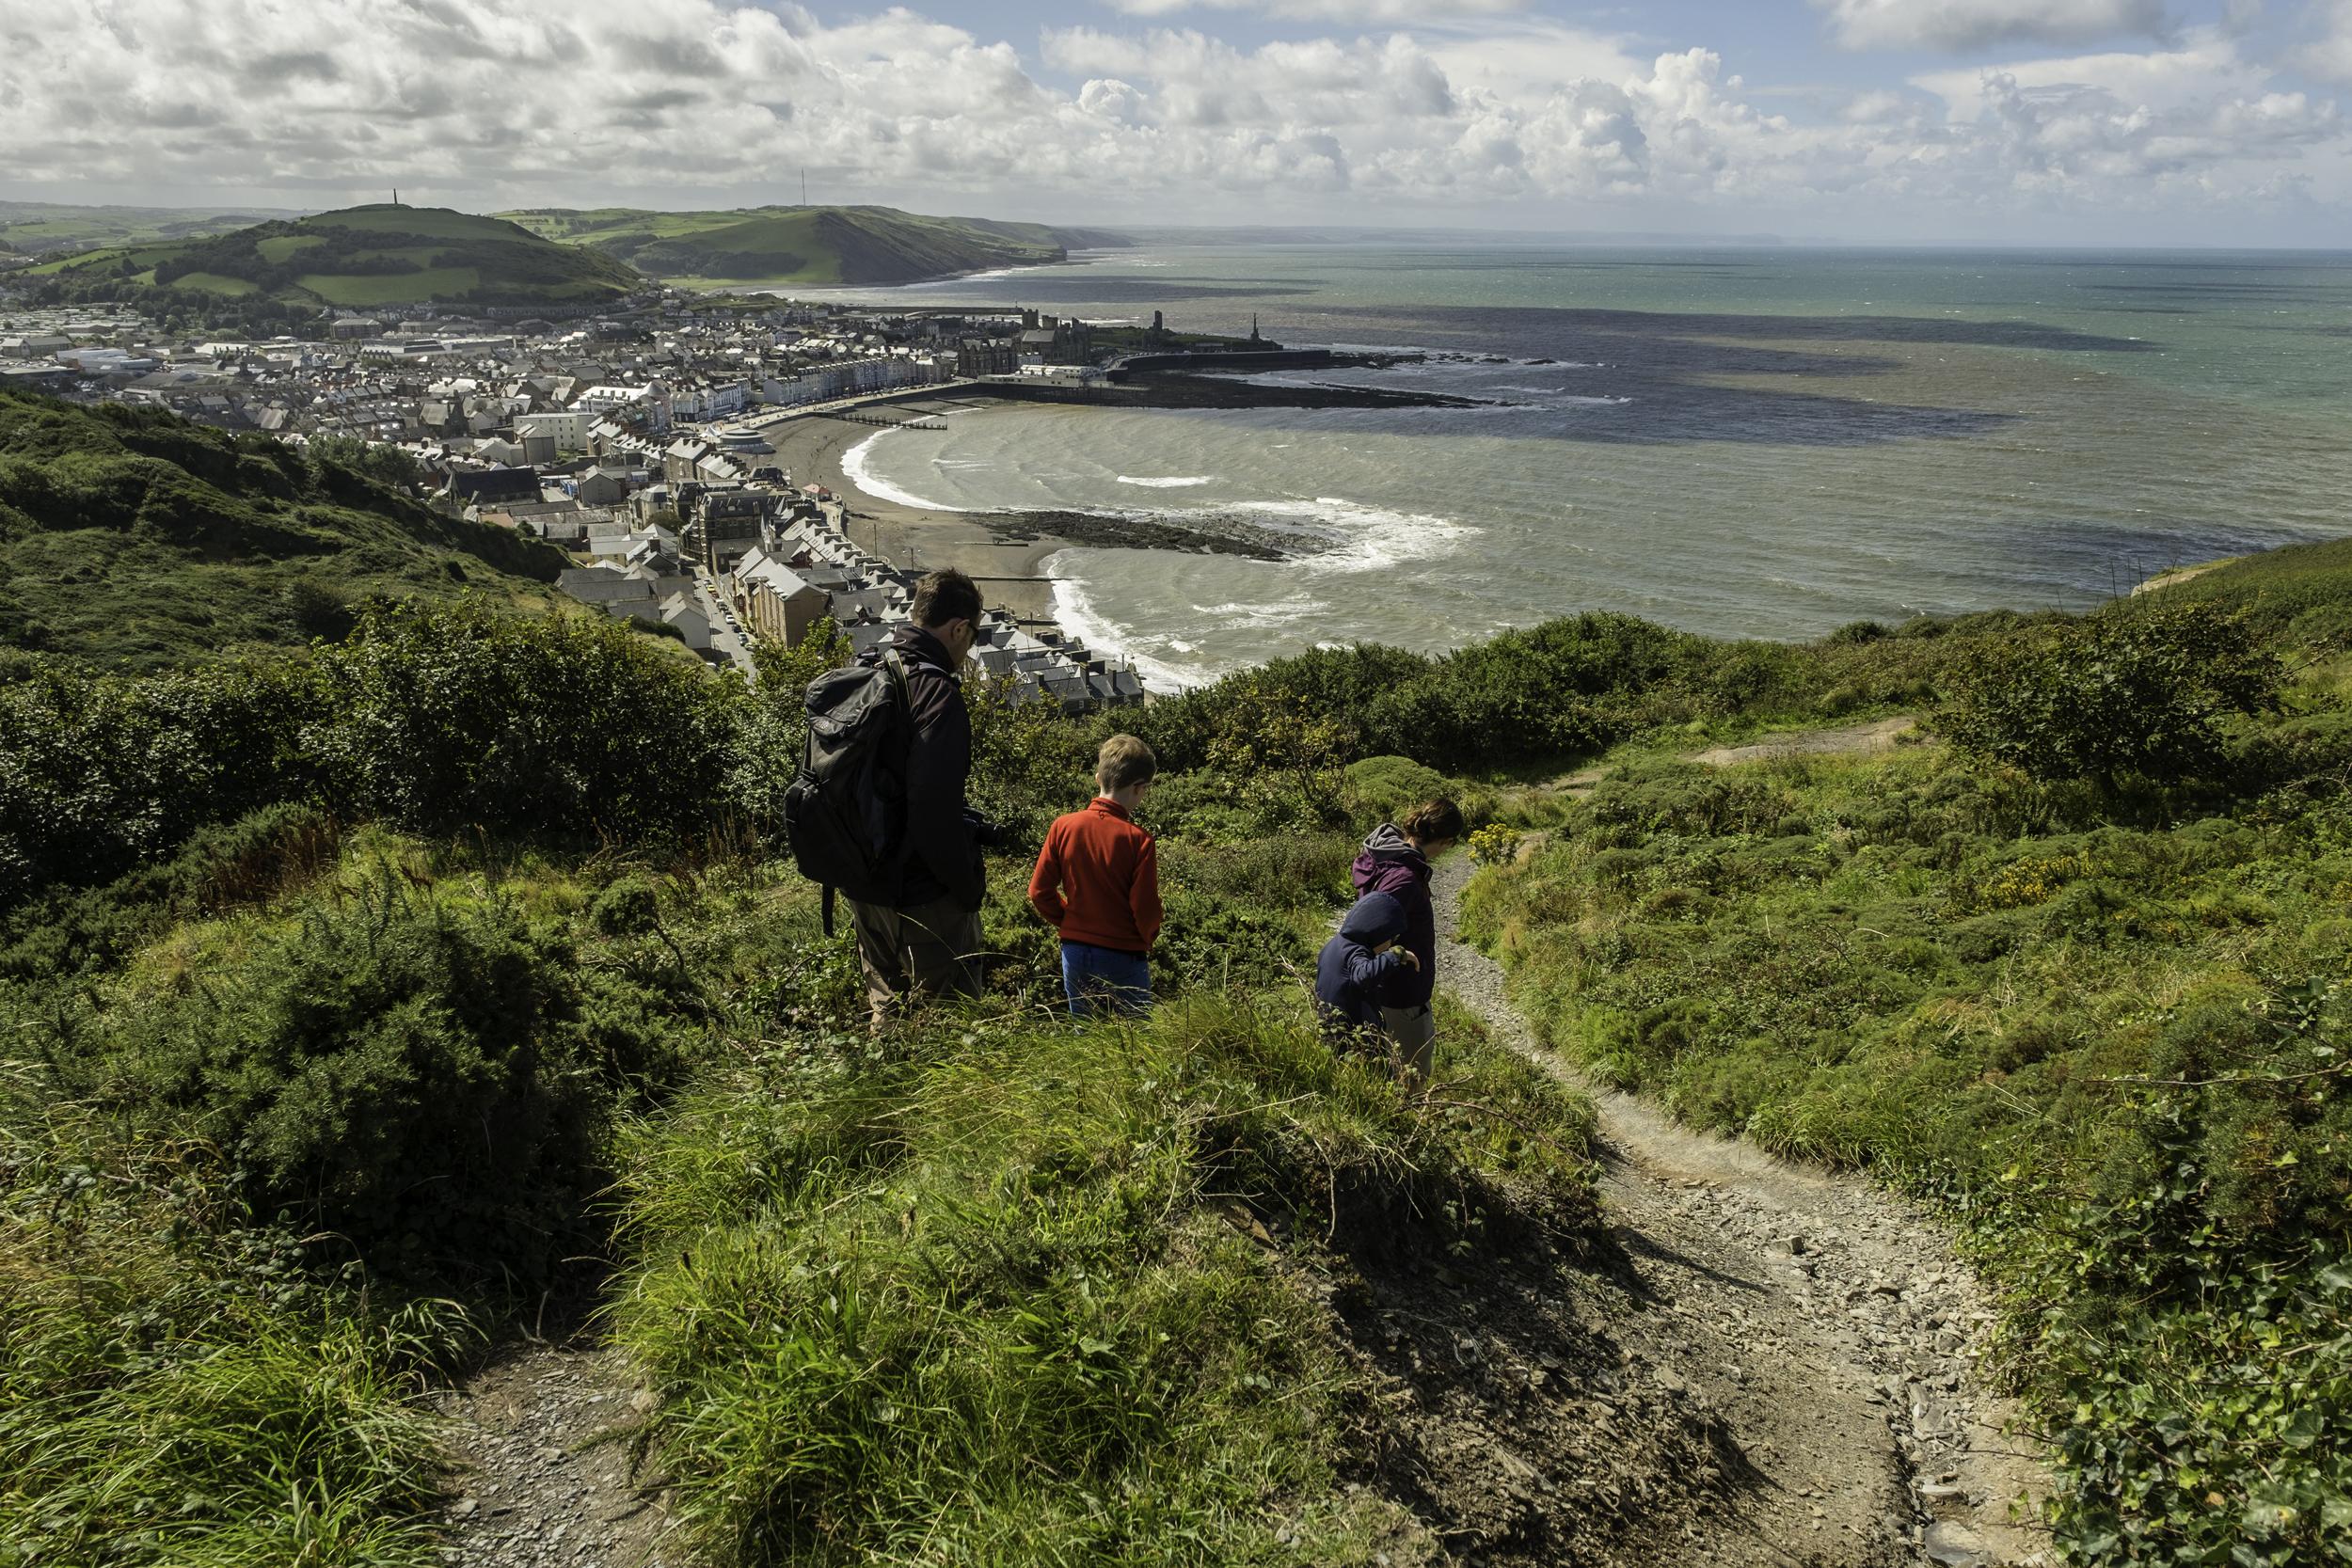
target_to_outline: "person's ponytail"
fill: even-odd
[[[1438,798],[1413,807],[1399,817],[1397,827],[1409,838],[1422,843],[1460,839],[1466,831],[1465,819],[1459,806],[1450,798]]]

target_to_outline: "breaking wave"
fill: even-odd
[[[883,429],[843,452],[841,460],[841,475],[853,487],[877,499],[920,511],[947,513],[966,510],[914,495],[872,473],[870,454],[877,443],[896,432]]]

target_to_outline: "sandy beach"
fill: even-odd
[[[1040,575],[1040,563],[1066,544],[1051,537],[1024,542],[999,542],[975,514],[923,511],[865,493],[846,479],[842,460],[850,450],[879,434],[873,425],[805,414],[761,427],[776,453],[770,461],[786,470],[796,484],[821,483],[842,500],[846,509],[845,527],[855,544],[913,571],[956,566],[974,578],[987,604],[1008,608],[1024,620],[1048,621],[1053,617],[1052,580]],[[949,395],[939,399],[889,403],[890,414],[906,417],[971,405]],[[922,433],[909,433],[891,439],[921,442]]]

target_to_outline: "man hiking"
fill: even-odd
[[[879,1030],[904,997],[978,994],[979,910],[985,886],[980,846],[994,831],[965,808],[964,794],[971,765],[971,726],[959,678],[977,636],[981,602],[976,584],[961,571],[946,568],[920,578],[911,604],[909,623],[895,627],[889,647],[871,650],[859,662],[879,667],[893,654],[904,670],[906,712],[903,770],[904,826],[897,896],[886,901],[850,900],[873,1023]]]

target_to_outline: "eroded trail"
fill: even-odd
[[[1615,1335],[1669,1388],[1687,1384],[1722,1419],[1749,1468],[1724,1504],[1656,1549],[1659,1565],[1788,1562],[1838,1568],[1929,1562],[1951,1566],[2047,1561],[2046,1536],[2011,1522],[2011,1501],[2046,1484],[2042,1467],[2002,1430],[2010,1407],[1976,1386],[1973,1356],[1991,1317],[1977,1281],[1928,1217],[1872,1186],[1791,1167],[1748,1146],[1689,1132],[1634,1099],[1596,1088],[1612,1229],[1633,1261],[1640,1287]],[[1543,1049],[1505,995],[1500,966],[1456,940],[1459,895],[1472,868],[1460,853],[1438,865],[1435,880],[1443,982],[1506,1042],[1589,1089],[1558,1056]]]
[[[671,1522],[659,1479],[640,1473],[628,1438],[649,1400],[616,1350],[527,1343],[503,1355],[442,1401],[458,1492],[444,1512],[443,1562],[454,1568],[649,1568],[687,1561],[683,1550],[669,1542]]]

